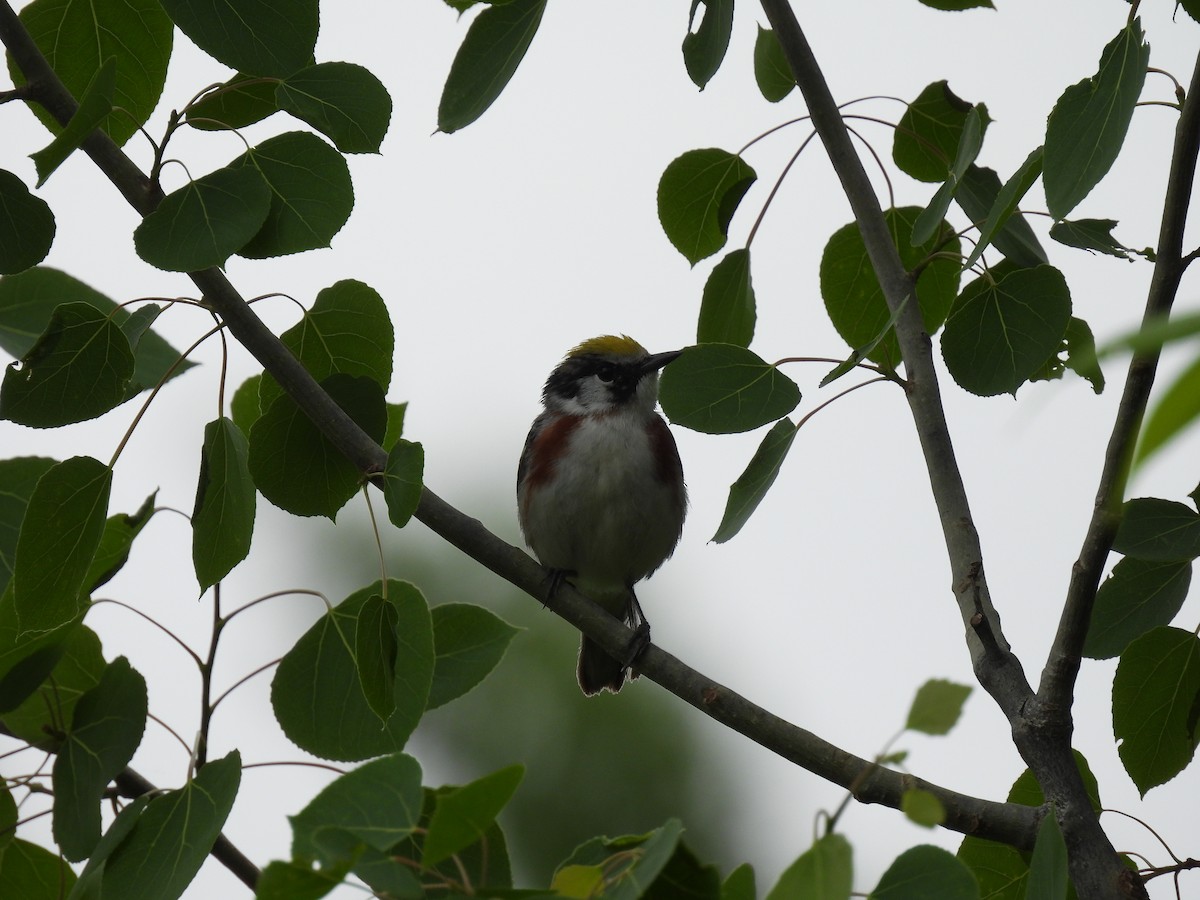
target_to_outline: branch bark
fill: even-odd
[[[853,791],[858,800],[899,809],[904,791],[918,786],[938,796],[947,812],[946,828],[1027,849],[1032,847],[1043,809],[974,798],[857,757],[776,716],[683,663],[657,646],[649,645],[637,664],[641,673],[711,717],[818,776]],[[387,454],[342,411],[253,312],[221,271],[215,268],[188,274],[207,302],[241,342],[345,456],[369,478],[383,470]],[[479,521],[464,514],[425,487],[415,517],[448,542],[545,605],[616,656],[625,652],[633,632],[584,596],[564,585],[549,597],[546,573],[529,555],[494,536]],[[0,3],[0,38],[29,81],[30,95],[65,125],[76,109],[75,101],[50,68],[7,1]],[[95,132],[82,148],[138,212],[146,216],[162,200],[162,193],[130,159],[101,132]],[[971,536],[974,531],[955,524],[954,530]],[[942,453],[949,448],[948,438],[939,438]]]

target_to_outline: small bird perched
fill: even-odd
[[[681,461],[672,434],[656,411],[659,370],[680,355],[680,350],[651,355],[630,337],[606,335],[588,340],[573,348],[549,376],[543,391],[544,410],[533,422],[519,463],[517,485],[519,521],[526,540],[542,564],[638,632],[627,660],[615,659],[584,635],[578,663],[578,682],[585,695],[621,690],[632,659],[649,642],[649,628],[634,592],[634,584],[654,572],[672,553],[680,538],[687,504]]]

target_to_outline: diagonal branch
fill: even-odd
[[[917,786],[936,794],[947,811],[945,828],[1031,849],[1043,809],[973,798],[859,758],[774,715],[690,667],[653,644],[639,658],[638,671],[709,716],[816,775],[852,791],[859,800],[899,808],[904,792]],[[369,477],[384,470],[387,455],[324,392],[305,369],[256,316],[221,271],[215,268],[188,274],[211,307],[225,320],[233,334],[281,385],[337,448]],[[614,655],[621,656],[627,648],[633,632],[587,598],[564,584],[551,597],[545,571],[527,554],[496,537],[477,520],[459,512],[426,487],[415,516],[438,535],[548,607]],[[7,2],[0,2],[0,38],[30,81],[30,93],[63,124],[74,114],[76,103],[51,70]],[[161,191],[102,133],[96,132],[82,145],[85,152],[139,212],[147,215],[162,199]]]

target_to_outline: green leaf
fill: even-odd
[[[976,880],[967,866],[947,851],[930,845],[920,845],[903,852],[889,867],[874,890],[868,895],[873,900],[925,900],[935,897],[939,900],[979,900],[980,892]]]
[[[13,276],[0,278],[0,347],[16,358],[25,357],[48,328],[55,310],[63,303],[82,302],[89,304],[110,318],[124,331],[131,323],[132,315],[109,298],[67,274],[49,267],[38,267]],[[131,390],[138,391],[157,384],[170,369],[172,378],[196,364],[186,361],[171,369],[179,360],[179,353],[155,332],[146,330],[138,336],[134,350],[135,362]]]
[[[1200,640],[1191,631],[1159,626],[1134,640],[1121,656],[1113,682],[1113,727],[1122,763],[1143,797],[1151,788],[1170,780],[1192,761],[1197,743],[1196,703],[1200,697]]]
[[[899,122],[895,131],[893,145],[893,159],[901,170],[917,180],[936,183],[947,180],[957,154],[964,128],[970,114],[976,107],[955,95],[944,80],[928,85],[908,107]],[[988,120],[985,107],[979,106],[982,113],[980,125],[985,128]]]
[[[734,0],[692,0],[689,16],[688,33],[683,40],[682,49],[685,66],[692,81],[702,90],[716,73],[722,63],[728,47],[732,28],[734,5]],[[695,25],[697,11],[701,5],[705,8],[699,27]]]
[[[974,8],[995,8],[992,0],[918,0],[923,4],[934,9],[945,11],[961,11]]]
[[[11,578],[20,529],[30,497],[39,479],[56,463],[55,459],[40,457],[19,457],[8,459],[0,459],[0,595],[4,592]]]
[[[662,372],[660,398],[664,410],[674,423],[708,434],[732,433],[752,430],[787,415],[795,408],[800,399],[799,388],[790,379],[748,349],[726,344],[705,344],[688,348]]]
[[[115,322],[94,307],[84,302],[70,302],[56,308],[44,333],[22,359],[20,367],[10,366],[6,371],[0,391],[0,417],[32,427],[55,427],[98,417],[123,402],[135,370],[135,360],[127,338]]]
[[[386,406],[387,410],[387,426],[385,436],[380,446],[393,448],[402,436],[405,416],[408,402],[400,403],[387,402]]]
[[[1147,560],[1189,560],[1200,557],[1200,515],[1183,503],[1155,498],[1138,498],[1125,502],[1121,521],[1112,547],[1118,553]]]
[[[908,819],[916,824],[931,828],[941,824],[945,821],[946,813],[944,806],[935,794],[922,789],[915,788],[904,791],[901,798],[901,810]]]
[[[256,495],[249,468],[249,443],[242,431],[229,418],[221,417],[207,424],[205,428],[196,498],[192,518],[192,554],[194,569],[202,592],[221,580],[248,555],[253,535],[256,507]]]
[[[84,141],[96,128],[100,127],[112,110],[116,79],[117,62],[115,56],[108,56],[96,72],[79,101],[79,105],[69,122],[47,147],[30,155],[38,175],[38,186],[43,185],[49,177]]]
[[[683,828],[678,820],[670,819],[661,827],[643,835],[629,835],[611,839],[596,837],[579,846],[559,868],[559,873],[573,866],[597,868],[601,873],[601,891],[587,896],[602,896],[607,900],[634,900],[642,895],[663,871],[678,847]],[[557,876],[552,887],[557,885]]]
[[[1067,849],[1053,807],[1052,807],[1038,828],[1038,833],[1029,868],[1029,876],[1025,900],[1066,900],[1069,885]]]
[[[454,857],[419,873],[414,871],[414,862],[422,859],[424,839],[429,830],[439,797],[456,789],[449,786],[435,790],[425,789],[420,822],[411,836],[390,849],[386,855],[369,848],[364,851],[354,869],[354,873],[378,893],[399,898],[422,896],[421,882],[435,882],[449,884],[469,883],[487,888],[478,892],[501,897],[509,896],[512,880],[506,840],[500,827],[494,821],[480,840],[458,852]]]
[[[134,828],[151,799],[150,795],[144,795],[135,799],[122,809],[94,849],[67,900],[100,900],[102,892],[102,879],[108,859]]]
[[[697,343],[725,343],[748,347],[753,338],[756,318],[755,296],[751,279],[749,248],[742,248],[731,252],[714,268],[704,287],[697,329]]]
[[[313,56],[319,25],[318,0],[240,0],[236,4],[219,0],[162,0],[163,6],[179,28],[200,48],[221,63],[245,73],[262,76],[286,77],[309,63]]]
[[[963,839],[956,857],[971,870],[980,888],[980,895],[988,900],[1024,900],[1029,871],[1026,855],[1011,846],[972,836],[968,836]]]
[[[812,898],[816,900],[839,900],[850,897],[853,872],[851,846],[844,836],[834,833],[819,839],[789,866],[785,869],[776,885],[767,893],[766,900],[791,900],[795,898]]]
[[[113,578],[127,562],[133,542],[155,513],[156,492],[147,497],[138,510],[131,514],[123,513],[115,514],[106,520],[101,540],[84,581],[84,591],[90,593]]]
[[[482,681],[501,661],[510,643],[519,630],[483,607],[462,603],[451,603],[432,607],[431,612],[436,659],[426,710],[431,710],[462,696]]]
[[[224,265],[228,258],[246,245],[263,227],[272,206],[272,191],[258,170],[250,167],[226,168],[213,171],[170,194],[139,224],[133,235],[138,255],[148,263],[167,271],[188,272]]]
[[[1149,61],[1149,48],[1139,19],[1135,18],[1103,49],[1097,73],[1067,88],[1057,102],[1048,119],[1045,149],[1044,181],[1048,210],[1055,219],[1064,219],[1106,174],[1119,154],[1144,82]]]
[[[835,232],[824,249],[820,266],[821,291],[830,320],[844,340],[854,349],[878,341],[867,358],[893,369],[900,363],[899,348],[893,333],[878,339],[892,317],[869,259],[857,224],[852,222]],[[904,267],[912,272],[937,250],[948,257],[931,259],[924,267],[917,281],[916,294],[926,331],[934,335],[946,319],[958,291],[959,265],[954,258],[959,252],[959,241],[954,237],[942,243],[940,234],[919,247],[911,246],[909,239],[921,210],[915,207],[888,209],[884,215]],[[949,226],[942,224],[944,234],[951,234]]]
[[[421,444],[399,439],[389,452],[385,470],[383,490],[390,521],[398,527],[403,528],[415,513],[420,501],[423,489],[424,450]]]
[[[271,207],[265,222],[253,239],[237,252],[243,257],[261,259],[327,247],[348,219],[354,204],[354,195],[348,167],[344,157],[318,137],[308,132],[288,132],[268,139],[252,148],[230,164],[230,168],[241,166],[255,166],[267,182],[272,192]]]
[[[413,833],[420,819],[423,801],[421,768],[414,758],[401,753],[393,753],[365,764],[339,777],[320,791],[300,813],[290,818],[293,833],[292,854],[294,859],[305,861],[320,860],[326,867],[353,859],[360,844],[385,852]]]
[[[127,765],[141,741],[147,719],[147,695],[145,679],[132,668],[124,657],[118,657],[105,670],[98,684],[78,699],[66,739],[54,763],[52,780],[55,797],[53,816],[54,837],[66,858],[78,862],[90,856],[101,837],[101,800],[108,785]]]
[[[1007,801],[1033,807],[1040,807],[1046,802],[1044,794],[1036,777],[1030,769],[1025,769],[1014,782],[1007,797]],[[1103,808],[1099,795],[1098,783],[1085,758],[1078,750],[1071,750],[1074,760],[1094,812],[1099,813]]]
[[[434,649],[431,617],[423,596],[412,584],[389,580],[386,596],[398,613],[396,632],[399,642],[393,691],[397,707],[383,727],[363,694],[354,651],[354,637],[360,612],[371,595],[385,593],[378,583],[354,593],[319,619],[283,658],[272,683],[271,697],[275,714],[286,735],[301,748],[322,758],[352,761],[401,750],[425,709],[434,668]],[[328,709],[337,709],[337,716],[328,716]]]
[[[1061,273],[1051,266],[1040,266],[1034,269],[1016,269],[1002,264],[969,284],[963,290],[948,318],[942,340],[943,357],[952,376],[961,387],[974,394],[985,396],[1013,393],[1038,370],[1060,347],[1071,318],[1071,300],[1069,290]]]
[[[0,856],[0,896],[30,900],[56,900],[75,883],[77,877],[63,858],[37,845],[15,837]]]
[[[739,532],[764,498],[774,482],[798,432],[797,426],[788,419],[780,419],[764,437],[747,467],[731,486],[724,514],[717,530],[711,540],[716,543],[725,543]]]
[[[230,413],[235,426],[244,434],[249,434],[254,424],[261,415],[260,392],[260,386],[266,373],[259,373],[248,378],[236,389],[230,403]]]
[[[930,679],[919,689],[910,708],[906,722],[905,729],[932,735],[945,735],[952,729],[960,717],[963,705],[971,692],[971,687],[954,683],[943,679]]]
[[[49,662],[49,666],[34,665],[41,677],[33,690],[13,709],[16,695],[5,696],[2,706],[10,708],[3,713],[4,725],[17,737],[35,746],[51,748],[57,746],[64,730],[70,722],[79,699],[98,684],[108,665],[103,656],[100,640],[92,630],[80,623],[52,635],[53,652],[42,656],[42,662]]]
[[[524,776],[524,766],[514,765],[499,770],[464,786],[439,795],[423,846],[422,866],[427,868],[434,865],[479,840],[491,826],[497,815],[508,803]]]
[[[281,335],[281,340],[316,380],[321,381],[337,373],[371,378],[386,392],[392,377],[394,346],[394,331],[386,304],[378,292],[360,281],[347,278],[319,291],[311,310],[307,310],[300,322]],[[264,374],[259,392],[261,407],[265,409],[284,392],[272,376]]]
[[[1149,412],[1142,429],[1134,463],[1139,466],[1149,457],[1178,436],[1200,417],[1200,357],[1196,358],[1163,392]]]
[[[74,457],[56,465],[43,475],[30,498],[17,546],[13,579],[15,610],[21,633],[48,632],[75,619],[84,605],[80,594],[104,529],[112,472],[110,468],[89,457]]]
[[[1020,202],[1041,174],[1043,162],[1043,147],[1037,147],[1026,159],[1013,175],[998,192],[985,220],[980,229],[979,239],[963,266],[963,270],[971,268],[1004,227],[1009,223]],[[1045,262],[1045,259],[1039,259],[1034,265]]]
[[[910,243],[918,246],[926,243],[939,234],[950,203],[968,167],[973,165],[981,147],[984,123],[986,119],[986,107],[976,106],[971,109],[967,116],[961,133],[954,160],[946,180],[938,190],[928,206],[923,210],[914,223]]]
[[[18,820],[17,806],[6,783],[0,783],[0,856],[2,856],[4,849],[11,844]]]
[[[323,133],[344,153],[377,153],[387,131],[392,111],[392,101],[386,89],[376,76],[361,66],[344,62],[331,62],[313,65],[290,75],[279,84],[276,95],[279,108],[290,113]]]
[[[796,86],[796,82],[781,46],[774,32],[759,25],[753,54],[754,72],[757,85],[764,98],[771,102],[778,102],[788,95]]]
[[[277,80],[240,73],[206,93],[185,111],[185,122],[198,130],[242,129],[265,119],[280,110],[276,98]]]
[[[1055,223],[1050,230],[1050,237],[1064,245],[1130,260],[1130,250],[1115,239],[1111,232],[1119,222],[1112,219],[1081,219],[1073,221],[1065,220]]]
[[[319,900],[341,884],[350,870],[350,863],[346,862],[333,867],[317,869],[303,862],[287,862],[275,860],[269,863],[263,868],[255,886],[255,900]]]
[[[270,502],[291,513],[303,516],[323,515],[331,519],[356,493],[364,476],[329,440],[287,395],[281,395],[270,404],[252,427],[249,437],[249,469],[256,487]],[[321,385],[338,405],[375,441],[381,440],[387,423],[382,388],[372,378],[335,374],[322,381]]]
[[[690,150],[669,163],[660,180],[657,197],[659,220],[669,240],[692,264],[719,251],[726,243],[730,221],[744,195],[757,178],[755,171],[739,156],[717,148]]]
[[[149,802],[125,838],[106,861],[102,879],[103,895],[131,900],[172,900],[181,896],[206,859],[231,809],[240,784],[241,760],[237,750],[223,758],[208,763],[182,788],[160,795]]]
[[[1096,659],[1112,658],[1124,652],[1129,643],[1153,628],[1170,623],[1186,599],[1191,577],[1191,564],[1188,560],[1157,561],[1128,557],[1115,565],[1111,575],[1099,588],[1093,608],[1090,626],[1083,650],[1084,657]]]
[[[955,200],[963,211],[973,223],[986,223],[994,210],[1003,187],[997,174],[989,168],[972,165],[966,171],[955,194]],[[1022,268],[1031,268],[1048,262],[1048,258],[1027,220],[1021,213],[1012,213],[1003,223],[992,237],[992,245],[1015,265]],[[1020,181],[1009,180],[1018,191]]]
[[[9,275],[24,271],[41,262],[49,252],[56,232],[55,219],[49,206],[40,198],[32,194],[20,178],[7,170],[0,169],[0,275]]]
[[[112,92],[112,106],[121,110],[121,114],[109,116],[102,127],[120,147],[151,117],[163,90],[173,42],[173,26],[158,0],[92,0],[84,5],[70,0],[35,0],[22,9],[20,17],[42,53],[73,96],[83,98],[96,75],[111,57],[116,61],[115,87]],[[30,107],[51,131],[57,134],[61,126],[38,105]],[[10,53],[9,70],[16,85],[24,84]]]
[[[354,656],[359,678],[359,685],[369,705],[382,724],[394,713],[396,703],[394,691],[398,642],[396,631],[399,617],[396,608],[381,596],[372,594],[363,604],[357,617],[354,635]]]
[[[753,867],[748,863],[743,863],[731,871],[722,884],[720,900],[756,900],[755,876]]]
[[[442,92],[438,110],[438,129],[445,133],[452,133],[476,121],[492,104],[508,84],[528,49],[539,27],[547,0],[513,0],[504,4],[491,6],[478,15],[471,24],[453,62]]]

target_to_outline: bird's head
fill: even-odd
[[[681,351],[650,354],[638,342],[627,336],[604,335],[585,341],[573,348],[549,376],[543,391],[543,401],[548,409],[572,415],[597,415],[629,407],[649,413],[657,403],[658,371],[679,356]]]

